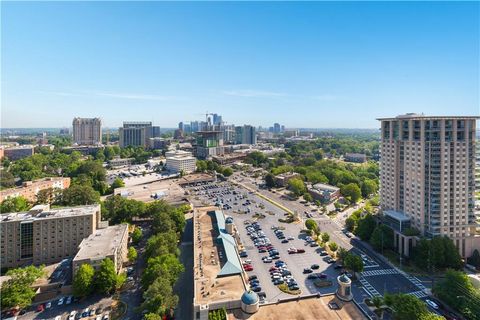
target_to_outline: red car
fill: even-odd
[[[41,312],[44,311],[45,308],[43,304],[39,304],[36,309],[37,312]]]
[[[244,270],[247,271],[253,271],[253,267],[251,266],[244,266]]]
[[[274,266],[273,266],[269,269],[270,273],[271,271],[275,271],[279,269],[278,268]]]
[[[297,248],[296,253],[305,253],[305,250],[303,249],[298,249]]]

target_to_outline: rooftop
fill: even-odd
[[[225,219],[221,217],[224,214],[216,207],[202,207],[196,209],[193,216],[194,226],[194,279],[195,283],[194,302],[195,305],[205,305],[213,302],[237,300],[242,296],[246,289],[241,273],[237,270],[240,263],[238,256],[235,251],[235,240],[229,235],[218,230],[225,228]],[[216,222],[218,227],[214,226]]]
[[[128,224],[119,224],[121,225],[110,226],[106,228],[97,230],[87,238],[82,241],[79,246],[79,250],[74,259],[74,260],[84,260],[89,259],[93,260],[98,259],[102,259],[114,253],[116,249],[121,243],[123,238],[128,230]]]
[[[399,115],[395,117],[385,118],[378,118],[376,119],[380,121],[393,120],[400,120],[404,119],[406,120],[410,119],[425,120],[430,119],[434,120],[451,119],[480,119],[480,116],[430,116],[422,114],[410,113],[408,113],[403,115]]]
[[[1,214],[1,222],[14,221],[34,221],[46,219],[53,219],[76,216],[91,215],[95,214],[100,211],[100,205],[88,205],[84,206],[70,207],[56,209],[44,210],[32,210],[24,212]]]
[[[312,188],[321,191],[327,191],[334,192],[340,189],[339,188],[334,186],[332,186],[327,184],[317,183],[312,186]]]
[[[387,210],[383,211],[383,214],[391,217],[395,219],[396,220],[403,222],[410,221],[410,217],[406,216],[404,213],[392,210]]]
[[[246,316],[240,309],[236,309],[233,314],[228,314],[228,319],[233,319],[266,320],[289,319],[325,319],[348,320],[356,320],[367,319],[355,305],[353,302],[344,302],[340,300],[333,295],[326,296],[309,298],[280,303],[275,303],[267,305],[260,305],[259,311],[254,314]],[[328,305],[330,303],[336,303],[339,307],[338,311],[330,309]]]

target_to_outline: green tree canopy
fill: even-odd
[[[301,179],[297,178],[293,178],[288,181],[288,186],[291,191],[297,196],[299,196],[303,194],[306,190],[306,188],[303,181]]]
[[[96,191],[89,185],[85,185],[73,184],[68,188],[63,190],[61,197],[61,203],[66,206],[87,205],[95,204],[100,202],[100,194]]]
[[[327,243],[330,239],[330,237],[328,233],[327,232],[323,232],[321,235],[321,239],[323,243]]]
[[[28,267],[12,269],[5,274],[11,278],[2,284],[0,293],[1,307],[2,309],[12,308],[16,307],[22,309],[27,307],[32,304],[32,300],[35,296],[35,292],[30,286],[38,279],[44,276],[44,271],[43,266],[38,267],[32,266],[28,266]]]
[[[336,252],[338,248],[338,247],[337,243],[333,242],[329,242],[328,245],[331,251]]]
[[[73,292],[74,296],[79,297],[85,297],[89,295],[93,291],[94,283],[93,283],[95,271],[91,265],[87,264],[82,264],[76,272],[74,277],[72,287],[73,285]]]
[[[362,272],[364,268],[364,264],[363,261],[360,256],[350,253],[348,254],[347,254],[344,260],[344,264],[346,268],[354,272]]]
[[[137,227],[135,227],[131,235],[132,241],[135,244],[139,243],[140,239],[141,241],[142,235],[143,233],[141,229]]]
[[[275,185],[274,175],[270,173],[269,173],[265,175],[265,183],[268,188],[272,188],[276,186]]]
[[[364,198],[366,198],[373,194],[375,194],[378,190],[378,186],[376,181],[371,179],[365,179],[362,184],[361,187],[361,193]]]
[[[112,293],[117,287],[117,275],[116,271],[115,266],[112,260],[106,257],[101,263],[99,269],[95,273],[94,280],[96,289],[102,293]]]
[[[358,225],[356,229],[355,230],[355,234],[360,237],[363,241],[369,241],[371,236],[373,232],[376,227],[376,223],[375,219],[371,214],[367,214],[364,218],[358,220]]]
[[[343,196],[351,201],[351,202],[356,203],[361,197],[361,191],[357,183],[350,183],[348,185],[342,186],[340,190]]]
[[[17,196],[19,197],[10,197],[2,201],[0,205],[0,212],[3,213],[15,212],[28,211],[31,207],[31,206],[26,199],[22,196]]]
[[[375,250],[381,250],[384,248],[393,248],[394,241],[394,237],[393,230],[387,226],[382,224],[383,225],[380,225],[376,226],[371,236],[370,241],[371,245],[373,246]]]
[[[393,295],[386,295],[385,300],[386,304],[390,306],[393,312],[395,319],[402,320],[421,319],[422,316],[428,316],[429,312],[425,303],[416,297],[412,295],[404,294],[397,294]]]
[[[125,184],[122,179],[121,179],[117,177],[118,178],[115,178],[111,185],[111,189],[113,190],[117,188],[121,188],[125,186]]]
[[[127,257],[130,262],[134,262],[137,258],[137,250],[133,247],[129,247],[128,250]]]
[[[178,296],[174,295],[173,291],[168,279],[164,278],[156,278],[153,282],[144,293],[143,297],[144,301],[142,305],[142,309],[147,310],[152,313],[154,313],[162,316],[166,314],[172,309],[176,307],[178,303]]]

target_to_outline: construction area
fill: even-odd
[[[170,179],[166,180],[161,180],[149,183],[129,187],[117,188],[113,191],[115,195],[120,195],[128,199],[132,199],[144,202],[149,202],[157,200],[164,200],[173,205],[189,203],[186,198],[184,189],[181,186],[173,180]]]

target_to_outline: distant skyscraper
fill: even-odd
[[[119,138],[120,147],[124,148],[128,146],[139,146],[148,147],[149,143],[149,139],[153,137],[155,127],[152,126],[152,122],[124,122],[123,127],[119,128]],[[155,130],[158,131],[158,137],[159,135],[159,127]]]
[[[179,122],[178,127],[178,129],[182,130],[183,132],[184,130],[184,123],[183,122]]]
[[[222,123],[222,116],[221,116],[217,114],[213,114],[212,117],[213,126],[214,125],[221,125]]]
[[[276,135],[277,134],[281,132],[281,127],[279,123],[274,123],[273,131]]]
[[[73,119],[72,125],[73,127],[73,143],[79,145],[92,145],[101,144],[102,140],[101,122],[101,118],[80,118],[78,117]]]
[[[474,237],[475,228],[474,203],[475,136],[476,120],[480,117],[430,117],[414,114],[408,114],[394,118],[381,118],[381,125],[380,195],[385,222],[395,229],[395,246],[400,253],[409,255],[411,247],[415,245],[415,238],[403,233],[407,228],[414,227],[425,237],[446,236],[452,239],[463,257],[470,256],[474,248],[480,246],[479,239]]]
[[[236,136],[235,140],[237,144],[255,144],[257,143],[256,132],[256,128],[250,125],[245,125],[243,126],[238,126],[235,128],[235,132]]]

